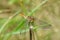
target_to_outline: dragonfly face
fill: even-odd
[[[28,18],[27,18],[29,22],[34,22],[35,18],[34,20],[34,17],[28,16]]]

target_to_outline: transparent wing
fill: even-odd
[[[35,26],[39,28],[46,29],[47,29],[51,28],[51,24],[50,24],[44,20],[36,19],[35,18],[34,25]]]

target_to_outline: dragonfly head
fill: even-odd
[[[21,16],[27,20],[27,21],[32,23],[33,21],[34,23],[35,18],[31,16],[26,16],[22,13],[19,15]]]
[[[28,16],[28,21],[30,22],[34,22],[35,18],[31,16]]]

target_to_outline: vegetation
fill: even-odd
[[[30,40],[29,35],[30,37],[29,31],[29,27],[27,19],[23,18],[22,16],[25,15],[23,16],[27,15],[25,16],[30,16],[36,18],[34,20],[32,33],[33,35],[33,40],[60,40],[60,34],[59,29],[60,31],[60,0],[35,0],[37,1],[33,0],[0,0],[0,40]],[[24,14],[21,16],[20,14]]]

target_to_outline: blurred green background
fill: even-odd
[[[30,34],[29,33],[29,29],[28,25],[27,20],[20,16],[21,13],[23,13],[27,16],[33,16],[35,18],[33,28],[33,33],[32,31],[33,35],[33,40],[60,40],[60,0],[0,0],[0,40],[30,40],[30,36],[29,38]]]

